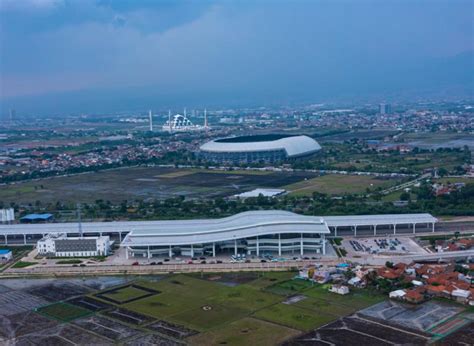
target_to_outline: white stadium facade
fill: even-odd
[[[269,254],[278,255],[326,254],[326,236],[352,235],[356,236],[363,235],[402,234],[435,231],[436,218],[429,214],[396,214],[378,215],[332,216],[325,217],[300,215],[286,211],[276,210],[267,211],[250,211],[219,219],[148,221],[86,222],[81,223],[81,232],[86,237],[107,235],[116,239],[126,249],[127,256],[139,257],[198,256],[215,256],[221,254],[250,254],[260,256]],[[44,223],[42,224],[22,224],[0,225],[0,243],[5,245],[34,243],[48,234],[65,234],[69,237],[79,236],[79,228],[77,223]]]
[[[270,163],[300,158],[314,154],[322,148],[314,139],[304,135],[290,135],[268,134],[262,135],[233,137],[213,140],[204,144],[200,148],[200,157],[208,161],[219,163],[256,163],[261,162]]]

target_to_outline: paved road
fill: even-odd
[[[240,271],[285,271],[303,267],[316,262],[330,265],[334,265],[342,261],[338,259],[331,258],[329,259],[297,261],[273,262],[262,263],[258,262],[250,263],[233,263],[211,264],[176,264],[150,265],[140,265],[136,266],[128,265],[89,265],[85,267],[73,267],[69,265],[59,266],[44,266],[40,265],[19,269],[11,268],[0,274],[0,277],[47,276],[68,276],[91,275],[144,275],[175,272],[217,272]]]

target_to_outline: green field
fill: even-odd
[[[308,281],[304,280],[287,280],[289,281],[284,281],[273,285],[266,288],[266,291],[277,294],[282,295],[290,295],[295,294],[312,286],[312,283]]]
[[[37,312],[50,318],[64,322],[68,322],[78,318],[86,316],[91,314],[91,311],[77,306],[66,303],[60,302],[61,303],[56,303],[38,308]]]
[[[360,193],[365,192],[367,188],[374,189],[378,187],[385,188],[396,185],[398,181],[394,179],[385,180],[369,176],[347,175],[340,175],[330,174],[322,176],[288,185],[284,187],[286,190],[290,191],[290,195],[297,196],[311,196],[313,192],[323,193],[333,195],[340,195]]]
[[[131,299],[136,299],[146,295],[150,293],[132,286],[128,286],[123,288],[122,288],[115,291],[104,294],[102,294],[102,296],[115,300],[119,302],[124,302]]]
[[[271,322],[284,325],[293,328],[304,331],[308,331],[338,318],[338,315],[325,313],[315,313],[314,311],[293,305],[279,304],[270,306],[255,313],[254,317]]]
[[[299,334],[296,330],[253,318],[243,318],[225,326],[209,332],[198,334],[188,339],[191,345],[201,345],[205,346],[210,345],[224,344],[229,345],[240,345],[244,346],[251,345],[276,345],[286,340]]]
[[[155,295],[141,298],[144,291],[130,286],[122,288],[118,287],[115,293],[105,292],[103,297],[115,299],[120,308],[146,315],[158,320],[162,320],[200,332],[185,341],[192,344],[201,345],[225,343],[230,345],[271,344],[280,343],[287,339],[325,324],[363,308],[384,300],[380,294],[362,290],[352,291],[349,295],[343,296],[328,292],[328,285],[311,284],[310,282],[294,278],[295,272],[270,272],[266,273],[239,273],[177,274],[167,276],[157,281],[141,279],[135,281],[136,285],[153,289],[162,292]],[[289,297],[296,294],[305,296],[302,300],[288,304],[284,303]],[[69,317],[58,317],[62,312],[54,312],[55,319],[64,319]],[[127,303],[126,300],[139,298]],[[100,299],[100,295],[93,295]]]
[[[30,262],[22,261],[18,261],[11,267],[14,268],[23,268],[37,264],[39,262]]]

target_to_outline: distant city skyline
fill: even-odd
[[[18,114],[55,114],[63,112],[98,112],[180,106],[201,107],[217,105],[281,105],[306,102],[347,101],[369,100],[376,103],[423,99],[472,98],[474,91],[474,32],[473,23],[474,3],[470,1],[296,1],[201,1],[25,0],[21,1],[3,0],[0,4],[0,46],[2,53],[0,64],[0,115],[8,118],[10,109],[15,109]]]

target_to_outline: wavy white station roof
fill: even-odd
[[[314,139],[304,135],[299,136],[290,136],[274,140],[249,142],[220,142],[216,140],[211,141],[204,144],[200,147],[200,150],[208,152],[255,152],[260,151],[285,150],[289,157],[304,155],[316,152],[322,148]]]
[[[285,233],[312,233],[329,234],[330,232],[326,224],[322,218],[313,216],[304,216],[285,211],[251,211],[237,214],[229,217],[218,219],[161,221],[156,221],[157,227],[153,230],[148,230],[142,229],[133,231],[126,236],[122,243],[123,246],[164,245],[180,245],[231,240],[262,235]]]
[[[152,221],[125,221],[103,222],[82,222],[82,229],[85,234],[93,233],[144,232],[150,234],[161,233],[163,229],[167,232],[187,233],[204,228],[212,230],[223,225],[231,227],[248,224],[249,222],[260,223],[268,221],[284,221],[291,222],[311,220],[318,223],[322,217],[329,227],[341,226],[374,225],[425,223],[431,223],[439,221],[429,213],[417,214],[393,214],[371,215],[315,216],[304,216],[285,211],[275,210],[273,211],[253,211],[237,214],[226,218],[218,219],[180,220]],[[0,235],[46,234],[51,233],[78,233],[78,224],[73,222],[66,223],[21,224],[0,225]]]

